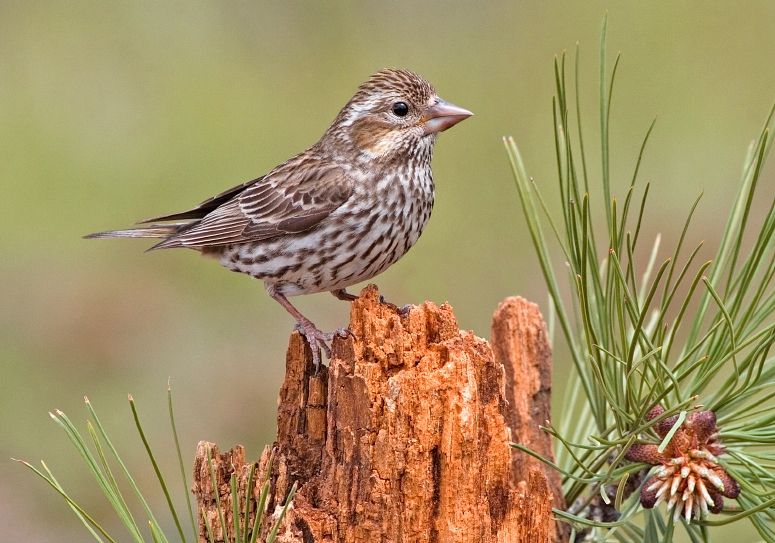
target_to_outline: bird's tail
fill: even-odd
[[[133,228],[98,232],[85,235],[83,239],[121,238],[161,238],[166,240],[178,233],[187,226],[191,226],[189,221],[184,223],[162,224],[153,224],[145,225]]]

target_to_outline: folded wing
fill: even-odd
[[[154,249],[179,247],[202,248],[237,243],[266,240],[280,235],[298,233],[312,228],[346,202],[352,195],[353,183],[341,167],[309,154],[302,154],[280,166],[264,177],[233,189],[205,202],[194,210],[150,220],[176,220],[184,218],[198,218],[197,214],[206,208],[207,213],[198,221],[183,229],[156,245]]]

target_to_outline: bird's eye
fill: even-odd
[[[399,117],[403,117],[407,115],[409,111],[409,107],[404,101],[400,101],[392,104],[392,111],[395,115]]]

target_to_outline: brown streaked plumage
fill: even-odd
[[[192,210],[145,220],[140,227],[90,234],[89,238],[123,237],[162,238],[152,249],[184,247],[194,249],[219,260],[225,267],[263,280],[268,293],[292,314],[310,344],[316,365],[320,362],[320,347],[327,351],[332,334],[323,333],[288,301],[287,296],[328,291],[341,300],[354,299],[344,288],[378,275],[405,254],[417,240],[430,216],[435,194],[430,165],[436,135],[473,114],[440,99],[429,82],[408,70],[388,69],[377,73],[359,87],[317,144],[256,179],[237,186],[207,200]]]

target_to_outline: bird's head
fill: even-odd
[[[327,140],[337,146],[345,146],[359,154],[359,158],[367,161],[399,159],[426,154],[428,161],[437,134],[473,115],[470,111],[447,102],[439,97],[431,84],[415,73],[401,69],[386,69],[378,72],[359,87],[356,93],[340,112],[322,140]]]

